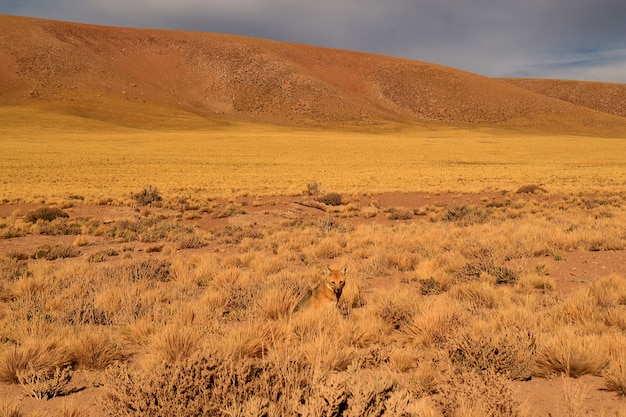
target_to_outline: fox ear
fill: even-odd
[[[327,267],[329,266],[324,266],[324,273],[326,276],[330,276],[331,274],[331,272],[329,268]]]
[[[344,266],[341,270],[340,272],[342,273],[340,274],[345,276],[346,275],[348,270],[348,266]]]

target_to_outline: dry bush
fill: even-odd
[[[405,208],[392,208],[394,209],[390,209],[387,213],[387,218],[390,220],[408,220],[412,219],[414,213],[413,210],[412,210]]]
[[[541,334],[538,338],[533,376],[546,377],[563,374],[575,378],[587,374],[598,375],[609,365],[610,357],[604,342],[599,336],[577,334],[574,330],[566,328],[557,330],[549,334]]]
[[[163,200],[158,188],[149,186],[136,193],[131,193],[130,198],[142,206],[154,205],[158,206],[161,202]]]
[[[238,215],[242,215],[247,214],[246,210],[231,203],[225,207],[220,211],[219,212],[214,214],[213,217],[219,219],[231,217]]]
[[[50,261],[54,260],[59,259],[71,258],[80,256],[80,252],[72,246],[66,246],[56,245],[51,247],[42,247],[37,250],[32,256],[32,258],[37,259],[44,259]]]
[[[509,379],[516,380],[527,380],[531,377],[536,344],[535,337],[532,332],[523,329],[510,327],[502,329],[492,326],[473,326],[469,329],[463,331],[450,340],[448,350],[451,362],[456,366],[465,370],[476,372],[492,371]]]
[[[2,257],[4,258],[0,258],[0,282],[11,282],[16,281],[23,277],[27,276],[28,272],[28,264],[23,260],[12,258],[6,258]]]
[[[207,246],[207,242],[201,236],[194,235],[185,237],[180,240],[178,245],[178,249],[196,249],[201,248]]]
[[[30,365],[25,369],[20,370],[16,373],[19,382],[29,396],[38,399],[50,399],[67,393],[67,386],[71,380],[73,372],[70,366],[62,367],[57,367],[53,369],[36,369]]]
[[[505,377],[492,371],[479,373],[467,372],[455,373],[449,376],[447,382],[439,386],[435,399],[444,417],[520,417],[524,415],[521,405],[513,396],[513,391]]]
[[[321,184],[318,182],[312,182],[307,184],[307,188],[305,192],[305,195],[312,196],[318,196],[320,193],[321,188]]]
[[[39,373],[40,372],[48,373],[58,368],[63,369],[73,364],[72,357],[66,346],[55,339],[49,339],[45,340],[30,340],[19,346],[14,346],[7,349],[0,358],[0,380],[5,382],[16,383],[20,381],[19,372]]]
[[[155,281],[166,282],[171,280],[171,264],[168,260],[154,257],[152,257],[142,260],[127,262],[119,267],[117,267],[117,271],[112,271],[108,274],[116,274],[132,283],[144,280],[149,281]]]
[[[107,391],[103,404],[110,416],[126,416],[130,413],[136,417],[161,415],[226,416],[233,412],[237,415],[255,410],[255,415],[289,415],[293,405],[306,401],[311,390],[309,385],[313,380],[311,372],[300,364],[293,362],[283,365],[253,359],[229,360],[212,355],[171,363],[163,363],[152,368],[145,372],[134,371],[124,365],[112,367],[107,371],[105,384]]]
[[[450,223],[454,223],[460,226],[468,226],[478,224],[483,224],[489,221],[491,214],[488,210],[479,207],[475,207],[464,205],[451,205],[446,207],[445,211],[442,215],[441,220]]]
[[[342,204],[342,200],[343,198],[341,194],[336,193],[332,192],[334,193],[329,193],[319,197],[315,200],[329,206],[339,206]]]
[[[53,207],[42,207],[37,209],[29,211],[24,217],[24,221],[31,223],[35,223],[39,220],[50,222],[58,218],[69,218],[69,214],[65,212],[59,208]]]
[[[530,185],[525,185],[518,188],[519,189],[515,192],[518,194],[530,194],[543,193],[547,193],[547,190],[540,186],[536,184],[528,184]]]
[[[372,308],[375,314],[379,317],[389,326],[395,330],[401,330],[412,322],[414,315],[418,313],[419,309],[419,304],[415,301],[415,296],[407,291],[396,290],[392,290],[379,295],[379,299],[375,300]]]

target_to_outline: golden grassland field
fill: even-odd
[[[0,108],[0,145],[3,151],[0,166],[0,197],[6,199],[39,200],[43,197],[62,198],[77,192],[92,201],[101,198],[119,198],[140,187],[152,185],[169,194],[183,190],[210,196],[297,194],[309,183],[316,181],[337,192],[375,193],[389,191],[473,192],[511,190],[525,184],[536,183],[556,192],[626,189],[626,146],[623,139],[614,138],[534,135],[511,131],[425,127],[377,133],[340,131],[304,130],[240,124],[208,130],[149,131],[117,127],[73,116]]]
[[[0,416],[26,417],[139,416],[538,416],[524,386],[537,380],[558,381],[554,415],[626,417],[626,277],[617,272],[585,276],[566,290],[551,268],[567,262],[570,254],[622,254],[626,248],[626,162],[623,139],[527,135],[483,130],[421,129],[382,133],[332,132],[241,125],[212,131],[146,131],[112,127],[65,116],[39,117],[40,125],[26,125],[13,110],[2,109],[7,121],[1,127],[0,195],[7,214],[0,218]],[[291,313],[301,296],[322,278],[324,266],[347,267],[345,288],[337,307]],[[466,193],[491,191],[489,197],[457,202],[425,202],[419,206],[383,207],[379,191],[418,191]],[[600,382],[604,404],[591,403],[582,378],[589,376]],[[300,205],[288,204],[278,197],[285,194],[302,198]]]

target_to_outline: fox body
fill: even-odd
[[[336,306],[341,296],[345,283],[345,276],[347,272],[347,267],[343,267],[341,270],[335,270],[325,267],[324,271],[325,275],[324,279],[314,288],[307,292],[294,308],[294,313],[300,311],[308,309],[317,309],[323,306]]]

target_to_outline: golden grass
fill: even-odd
[[[127,129],[75,117],[54,115],[33,109],[8,106],[0,109],[0,120],[3,126],[0,144],[3,150],[3,162],[0,166],[0,198],[9,200],[58,201],[76,195],[94,202],[111,198],[124,201],[144,187],[153,186],[170,195],[177,194],[182,198],[201,195],[205,197],[240,195],[302,194],[312,182],[320,183],[325,190],[349,193],[373,193],[385,191],[485,191],[516,190],[524,184],[540,184],[550,192],[626,188],[626,148],[620,139],[566,136],[535,136],[513,131],[441,128],[383,131],[378,133],[295,129],[258,125],[239,124],[210,131],[151,131]],[[20,123],[19,120],[38,120],[39,123]]]
[[[19,375],[48,376],[56,369],[96,373],[108,392],[99,404],[113,415],[125,415],[131,407],[144,407],[146,415],[174,414],[190,409],[212,415],[329,415],[341,409],[346,416],[385,412],[400,415],[524,415],[511,393],[509,382],[534,377],[601,375],[610,389],[623,394],[626,290],[623,275],[589,277],[582,290],[564,295],[542,260],[561,260],[572,251],[626,250],[625,176],[618,139],[571,137],[538,137],[473,130],[402,131],[381,133],[329,132],[238,125],[233,130],[150,132],[116,128],[106,133],[104,125],[64,117],[65,130],[55,130],[55,120],[43,118],[36,129],[14,122],[7,124],[0,145],[6,145],[8,158],[0,166],[0,195],[8,200],[45,201],[69,208],[78,198],[137,209],[126,219],[62,218],[27,221],[17,212],[0,219],[0,239],[69,237],[75,257],[45,257],[53,247],[14,251],[0,258],[0,380],[19,384]],[[230,223],[228,219],[245,220],[246,208],[233,198],[224,203],[213,199],[219,195],[301,193],[318,180],[326,191],[347,191],[343,203],[311,222],[291,213],[274,223]],[[433,205],[382,212],[376,202],[363,208],[358,199],[377,191],[509,190],[504,204]],[[337,310],[290,314],[303,292],[321,280],[322,265],[349,265],[351,273]],[[546,201],[513,192],[521,185],[538,183],[550,191],[576,191]],[[157,186],[163,199],[146,208],[130,196],[148,185]],[[190,227],[188,220],[200,218],[216,221],[219,225],[205,230]],[[568,387],[571,405],[583,397]],[[17,110],[1,109],[4,118]]]

